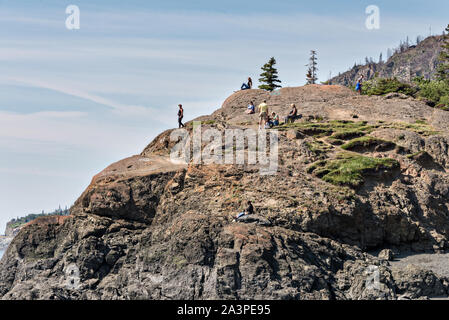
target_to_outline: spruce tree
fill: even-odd
[[[442,51],[440,52],[439,59],[441,63],[438,68],[437,71],[437,75],[436,73],[437,80],[446,81],[449,85],[449,35],[445,34],[444,37],[444,43],[442,46]],[[446,33],[447,31],[449,34],[449,24],[446,29]]]
[[[259,89],[263,89],[268,91],[272,91],[276,89],[282,87],[276,83],[281,83],[281,82],[278,78],[278,72],[276,68],[273,66],[277,63],[274,57],[271,57],[267,63],[261,68],[263,72],[259,75],[262,77],[258,80],[263,84],[259,85]]]
[[[317,68],[317,64],[316,51],[312,50],[311,51],[311,56],[309,60],[308,69],[306,76],[306,79],[307,83],[305,84],[315,84],[318,79],[316,73],[318,69]]]

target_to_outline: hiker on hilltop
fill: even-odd
[[[250,102],[245,113],[250,114],[254,114],[255,112],[255,107],[253,101],[250,101]]]
[[[298,116],[297,115],[297,109],[295,104],[291,104],[291,108],[292,108],[288,115],[284,118],[284,124],[286,124],[292,121],[294,122]]]
[[[361,75],[358,80],[356,86],[356,91],[360,94],[361,94],[362,86],[362,82],[364,78],[364,77],[365,76]]]
[[[260,131],[262,124],[264,127],[268,119],[268,106],[265,99],[258,107],[259,113],[259,129]]]
[[[182,123],[183,116],[184,114],[184,112],[183,108],[181,104],[177,105],[179,106],[178,115],[178,122],[179,128],[184,127],[186,126]]]
[[[241,87],[241,90],[251,89],[252,87],[252,80],[250,76],[248,79],[248,82],[247,83],[243,83]]]
[[[249,215],[254,213],[254,208],[251,202],[251,201],[248,200],[247,203],[247,205],[243,212],[241,212],[234,218],[233,222],[235,222],[240,218],[246,215]]]

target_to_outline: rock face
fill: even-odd
[[[412,46],[405,51],[396,53],[389,58],[388,61],[380,63],[370,63],[366,65],[353,67],[352,69],[337,76],[331,79],[330,83],[335,85],[354,86],[360,76],[363,75],[366,80],[372,79],[376,74],[380,77],[385,78],[390,78],[394,77],[403,82],[410,83],[416,76],[422,76],[427,79],[433,78],[439,63],[438,57],[440,52],[443,39],[443,36],[432,36],[427,38],[415,46]]]
[[[381,251],[378,256],[380,260],[381,259],[384,260],[389,261],[393,260],[394,256],[394,255],[391,249],[385,249]]]
[[[417,250],[445,250],[449,244],[449,197],[447,112],[430,108],[421,102],[409,99],[358,96],[342,86],[311,86],[282,89],[274,96],[260,90],[247,90],[235,93],[212,115],[199,118],[203,129],[212,128],[222,132],[226,129],[257,129],[257,115],[243,114],[250,99],[257,103],[267,99],[271,110],[286,115],[291,103],[296,103],[303,118],[292,124],[279,127],[279,153],[276,175],[260,175],[260,164],[187,164],[170,161],[170,150],[176,143],[170,140],[171,129],[162,133],[152,141],[142,153],[113,164],[94,177],[91,183],[71,209],[71,216],[58,218],[39,218],[22,229],[12,242],[0,263],[0,298],[5,299],[388,299],[429,297],[447,294],[447,281],[432,272],[393,270],[386,261],[368,254],[366,250],[394,246]],[[246,200],[252,200],[256,213],[240,222],[232,222],[232,216],[241,211]],[[192,126],[188,124],[186,129],[192,134]]]
[[[5,250],[8,246],[12,240],[13,239],[12,237],[4,236],[0,236],[0,250]]]

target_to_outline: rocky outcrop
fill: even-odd
[[[390,249],[384,249],[378,254],[378,258],[384,260],[389,261],[393,260],[394,256],[393,251]]]
[[[9,245],[13,238],[11,237],[4,236],[0,236],[0,250],[5,250],[8,246]]]
[[[170,151],[175,143],[169,139],[172,130],[161,133],[142,153],[111,165],[96,176],[71,209],[71,215],[63,218],[39,218],[22,229],[12,242],[0,263],[0,298],[5,299],[397,299],[405,295],[411,298],[430,297],[447,293],[447,282],[441,276],[428,271],[394,271],[387,261],[368,254],[366,250],[395,246],[416,250],[445,250],[448,246],[448,213],[449,182],[446,146],[448,116],[445,111],[433,109],[416,100],[359,96],[340,86],[311,86],[282,89],[275,96],[260,90],[247,90],[235,93],[212,115],[199,118],[203,129],[213,128],[222,133],[224,129],[257,129],[257,115],[244,114],[249,99],[257,103],[267,98],[271,110],[285,115],[291,103],[296,103],[303,118],[292,124],[279,127],[279,155],[277,172],[273,175],[260,175],[260,164],[197,164],[170,161]],[[256,212],[239,222],[231,222],[246,200],[252,200]],[[342,147],[349,142],[363,146],[365,140],[375,144],[389,141],[390,148],[360,148],[350,152]],[[188,122],[187,130],[192,135],[192,125]]]
[[[5,236],[7,237],[11,237],[11,238],[18,234],[18,233],[23,226],[24,225],[21,225],[17,227],[13,227],[9,224],[8,223],[5,229]]]
[[[336,85],[354,86],[360,76],[363,75],[366,81],[376,76],[383,78],[392,78],[394,77],[403,82],[410,83],[416,77],[422,76],[426,79],[433,79],[439,64],[438,56],[441,51],[443,40],[443,36],[432,36],[427,38],[415,46],[411,46],[402,52],[394,53],[386,62],[376,63],[369,63],[365,65],[361,65],[355,66],[350,70],[339,75],[331,79],[328,83]]]

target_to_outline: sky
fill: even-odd
[[[318,52],[319,81],[324,81],[368,57],[378,59],[380,52],[396,46],[407,37],[414,40],[419,35],[440,34],[448,23],[449,2],[445,0],[300,1],[296,0],[161,1],[37,0],[0,0],[0,234],[10,218],[72,205],[91,181],[91,177],[113,162],[138,153],[161,131],[177,126],[177,104],[183,103],[186,121],[198,116],[211,113],[250,76],[257,86],[261,66],[275,56],[282,86],[304,86],[309,53],[312,49]],[[80,29],[66,28],[66,7],[74,4],[80,9]],[[365,11],[369,5],[377,5],[380,16],[379,29],[367,29],[365,22],[369,15]]]

